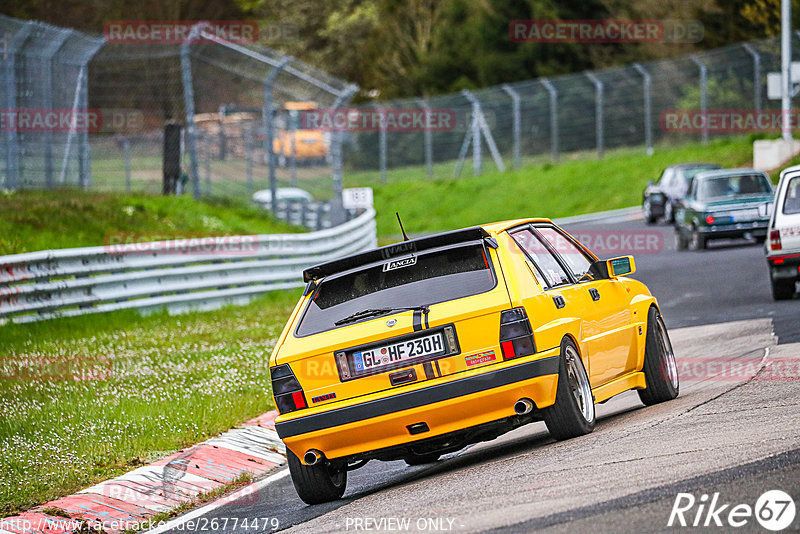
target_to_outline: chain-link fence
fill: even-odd
[[[468,92],[438,96],[426,99],[401,100],[379,103],[382,109],[450,109],[456,114],[455,127],[447,131],[411,132],[384,130],[351,133],[345,148],[348,180],[362,184],[426,177],[451,178],[467,172],[477,174],[486,170],[516,167],[539,161],[557,161],[566,153],[587,152],[587,157],[604,156],[606,152],[617,148],[641,146],[650,153],[659,145],[693,141],[705,142],[714,137],[740,132],[759,132],[778,133],[780,129],[762,128],[763,124],[734,124],[721,128],[706,120],[708,127],[698,126],[697,118],[709,113],[722,112],[728,120],[754,111],[756,120],[760,111],[779,110],[780,101],[766,99],[766,73],[780,71],[780,46],[776,38],[703,52],[696,55],[629,65],[606,70],[535,79]],[[800,51],[800,38],[795,35],[794,56]],[[680,119],[676,124],[669,123],[669,118]]]
[[[356,87],[266,47],[220,38],[210,23],[183,23],[189,33],[177,40],[146,39],[138,41],[87,36],[74,31],[0,16],[0,41],[3,64],[0,93],[3,111],[0,188],[46,188],[70,185],[98,190],[158,192],[164,190],[166,125],[177,124],[181,129],[178,166],[182,178],[175,187],[198,197],[208,195],[249,198],[258,190],[271,189],[268,203],[279,200],[276,188],[294,186],[311,193],[317,200],[340,200],[344,171],[351,186],[405,179],[446,178],[558,159],[565,154],[585,152],[590,158],[621,147],[643,146],[648,152],[663,144],[708,139],[734,131],[692,126],[672,128],[664,119],[672,111],[685,111],[684,118],[714,110],[777,110],[780,102],[766,99],[766,73],[780,70],[779,44],[777,38],[733,46],[684,57],[528,81],[423,99],[416,98],[348,107]],[[393,126],[385,120],[371,121],[366,129],[311,127],[303,117],[340,108],[344,115],[398,116],[406,112],[448,117],[444,127]],[[22,123],[22,117],[46,123],[47,112],[57,111],[57,125]]]
[[[95,38],[71,30],[0,16],[0,41],[3,50],[2,103],[2,154],[0,187],[9,189],[75,186],[96,190],[159,192],[165,190],[166,161],[165,127],[170,124],[180,125],[179,178],[174,189],[193,193],[197,197],[209,195],[248,198],[258,190],[294,185],[310,191],[320,198],[338,197],[342,187],[341,134],[298,131],[296,115],[306,109],[346,106],[357,88],[308,65],[251,42],[236,42],[220,37],[212,23],[182,23],[190,33],[179,40],[163,38],[155,26],[142,38],[142,25],[159,23],[121,21],[123,36],[126,23],[136,39],[121,39],[108,34]]]

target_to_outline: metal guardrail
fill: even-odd
[[[244,304],[255,296],[269,291],[303,286],[302,271],[309,266],[377,247],[375,211],[370,209],[359,216],[339,226],[311,233],[240,236],[223,238],[193,239],[42,251],[15,255],[0,256],[0,322],[31,322],[45,319],[136,308],[144,312],[167,308],[171,314],[196,309],[213,309],[228,304]]]

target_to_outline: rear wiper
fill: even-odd
[[[403,311],[407,310],[420,311],[427,313],[429,310],[429,306],[425,305],[418,306],[402,307],[378,308],[366,309],[355,313],[339,320],[333,323],[335,326],[339,326],[360,320],[361,319],[382,315],[396,311]]]

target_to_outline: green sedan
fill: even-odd
[[[675,215],[675,224],[677,247],[680,250],[688,248],[695,250],[704,249],[709,240],[746,237],[762,242],[766,237],[767,228],[772,209],[774,193],[771,182],[765,173],[751,169],[729,169],[700,172],[694,177],[690,184],[687,196],[677,203]]]

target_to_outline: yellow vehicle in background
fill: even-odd
[[[435,462],[440,456],[476,442],[485,441],[533,421],[544,421],[553,438],[567,439],[591,432],[595,425],[595,405],[630,389],[638,390],[641,401],[648,405],[676,398],[679,386],[676,361],[657,302],[643,283],[626,277],[636,270],[631,255],[601,261],[576,240],[546,218],[502,222],[423,237],[322,264],[304,271],[307,286],[279,339],[269,362],[277,416],[274,427],[287,447],[287,459],[295,489],[306,504],[321,503],[342,497],[349,472],[371,460],[404,460],[411,465]]]
[[[286,102],[283,106],[282,119],[277,122],[278,126],[273,142],[273,151],[277,156],[279,165],[285,167],[294,152],[298,165],[324,164],[329,154],[329,135],[321,130],[301,129],[300,112],[307,110],[314,110],[318,108],[317,102]]]

